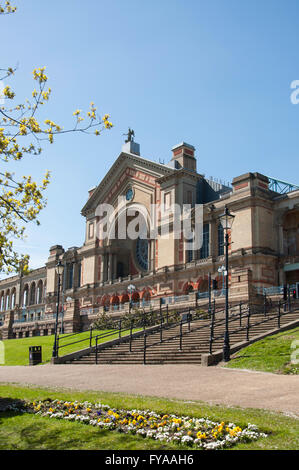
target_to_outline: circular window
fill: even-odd
[[[146,239],[142,239],[138,238],[136,244],[136,256],[138,263],[141,268],[142,269],[146,271],[148,270],[148,240]]]
[[[126,193],[126,200],[129,201],[133,199],[134,193],[132,188],[129,188]]]

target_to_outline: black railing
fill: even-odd
[[[144,363],[146,363],[146,349],[153,344],[148,345],[147,339],[151,334],[155,333],[160,332],[160,340],[155,344],[157,344],[163,341],[163,330],[174,327],[179,323],[175,320],[178,315],[180,316],[184,314],[190,315],[191,307],[180,312],[170,312],[166,306],[165,315],[162,309],[159,309],[160,315],[152,317],[155,312],[151,312],[150,318],[146,318],[148,314],[144,313],[144,320],[140,323],[137,322],[136,324],[134,320],[131,321],[130,326],[125,329],[121,330],[130,332],[127,337],[123,338],[123,342],[129,342],[129,351],[132,352],[132,345],[134,336],[133,329],[136,329],[135,334],[142,333],[138,336],[143,336],[143,345],[142,349],[144,356]],[[96,365],[98,362],[99,345],[102,343],[102,340],[104,336],[100,334],[100,335],[95,336],[95,359]],[[148,324],[150,319],[153,324]],[[119,334],[119,340],[121,337],[120,332]],[[119,326],[119,332],[121,331]],[[148,329],[145,328],[148,326]]]
[[[216,309],[216,305],[214,301],[213,303],[198,307],[189,307],[179,312],[171,312],[170,313],[166,305],[165,315],[160,307],[159,311],[160,313],[155,324],[151,330],[146,330],[146,321],[144,321],[142,325],[139,325],[141,331],[143,326],[143,334],[137,336],[143,337],[143,344],[142,348],[134,348],[134,351],[143,351],[143,361],[146,365],[146,355],[147,349],[152,347],[165,341],[170,341],[175,339],[179,339],[179,349],[182,350],[183,344],[183,337],[186,332],[183,328],[184,323],[187,325],[187,332],[191,332],[191,321],[192,323],[192,331],[199,330],[208,327],[208,324],[202,324],[202,321],[209,319],[213,316],[226,313],[224,308]],[[99,347],[102,339],[107,337],[107,334],[95,335],[95,362],[98,363]],[[129,351],[132,352],[133,334],[133,328],[131,323],[130,328],[121,331],[130,331],[129,336],[122,342],[129,341]],[[148,337],[157,332],[160,333],[159,340],[151,343],[148,342]],[[172,336],[163,337],[163,332],[167,330],[174,330],[179,328],[179,332],[176,331]],[[178,315],[181,319],[175,322],[173,317]],[[194,324],[198,325],[198,321],[200,326],[194,327]],[[151,312],[152,315],[157,312]],[[200,314],[198,311],[203,310]]]
[[[111,321],[110,328],[101,333],[91,327],[87,338],[74,338],[82,333],[74,333],[61,337],[58,347],[59,352],[63,348],[89,341],[89,347],[95,346],[95,359],[97,364],[101,344],[114,338],[116,343],[123,342],[129,342],[129,351],[143,351],[143,363],[147,363],[147,350],[165,341],[179,340],[179,350],[183,351],[183,337],[192,331],[205,330],[210,332],[208,336],[209,350],[212,355],[213,347],[218,340],[223,339],[223,332],[217,335],[217,329],[225,324],[225,308],[216,308],[215,302],[204,306],[192,307],[179,311],[169,311],[169,305],[150,312],[143,312],[142,317],[137,320],[132,319],[128,325],[128,320],[119,319]],[[281,317],[291,312],[292,308],[290,301],[268,302],[266,298],[263,304],[256,304],[240,303],[229,307],[229,332],[231,336],[242,331],[246,331],[246,339],[249,340],[252,328],[275,319],[279,329],[281,324]],[[134,347],[133,339],[137,336],[143,340],[143,346]],[[149,341],[150,336],[155,333],[159,335],[157,341]],[[62,345],[61,340],[72,338],[76,340]],[[165,336],[166,330],[174,332]],[[236,328],[234,322],[239,323]]]
[[[257,305],[245,303],[240,303],[236,306],[230,307],[229,322],[230,328],[234,321],[239,321],[239,328],[230,329],[230,335],[236,334],[242,331],[246,331],[246,340],[248,341],[250,337],[250,331],[257,326],[275,319],[277,320],[277,327],[280,328],[281,322],[281,317],[288,314],[292,311],[289,301],[283,302],[279,301],[276,305],[272,303],[267,306],[258,304]],[[215,336],[215,329],[225,325],[225,317],[217,318],[226,310],[222,309],[216,311],[214,304],[209,316],[210,322],[198,325],[199,322],[207,317],[204,315],[192,320],[191,315],[186,319],[165,328],[179,328],[176,334],[167,337],[166,341],[171,341],[179,338],[179,350],[183,352],[183,337],[191,331],[207,330],[210,329],[209,342],[209,353],[213,354],[213,345],[216,341],[224,338],[223,330],[220,335]],[[149,348],[155,346],[161,342],[162,334],[162,329],[161,327],[160,340],[149,344],[146,340],[146,331],[144,335],[143,358],[143,363],[146,364],[146,353]],[[258,315],[263,318],[254,322],[254,317]],[[231,314],[232,309],[239,311]],[[187,324],[188,328],[183,328],[183,324]],[[243,324],[244,319],[246,323],[244,327]]]
[[[230,336],[237,334],[243,331],[246,332],[246,340],[249,341],[252,329],[262,324],[275,320],[277,321],[277,328],[280,328],[281,324],[281,318],[286,315],[292,312],[292,303],[288,301],[279,301],[276,303],[271,303],[268,308],[263,307],[262,309],[260,305],[249,304],[244,310],[241,307],[238,314],[234,314],[230,315],[229,320],[230,328],[229,332]],[[213,344],[214,342],[223,338],[223,332],[216,337],[211,333],[210,340],[209,350],[212,355],[213,349]],[[224,323],[223,319],[211,323],[211,330],[215,329],[215,325],[219,326]],[[239,320],[239,327],[235,328],[232,328],[233,322]],[[256,319],[258,315],[260,319]]]
[[[108,341],[115,336],[115,339],[119,339],[123,338],[124,333],[128,333],[131,342],[132,340],[133,330],[146,330],[147,327],[156,326],[162,323],[169,323],[173,322],[176,316],[182,314],[184,312],[178,312],[178,309],[169,310],[169,304],[164,307],[160,306],[158,309],[147,312],[143,311],[139,313],[139,319],[135,321],[134,317],[130,322],[126,319],[109,320],[109,324],[103,333],[97,333],[100,329],[91,327],[83,331],[57,337],[57,358],[63,348],[81,344],[85,342],[89,342],[89,347],[96,346],[104,341],[102,340]],[[61,343],[73,337],[76,340],[62,344]],[[82,333],[86,333],[89,332],[88,337],[82,338]],[[134,316],[133,312],[131,315]]]
[[[215,336],[215,329],[225,325],[225,316],[224,318],[225,309],[220,309],[216,310],[215,303],[208,317],[206,314],[199,315],[195,318],[190,314],[194,309],[190,308],[185,318],[172,324],[160,323],[160,339],[149,344],[148,338],[151,333],[145,330],[143,334],[143,347],[134,350],[143,350],[143,364],[147,363],[147,350],[165,341],[179,340],[179,350],[183,352],[183,337],[191,331],[206,330],[210,329],[210,333],[208,341],[210,354],[213,354],[213,344],[217,341],[224,338],[224,334],[223,330],[218,336]],[[241,303],[230,307],[229,321],[230,329],[230,336],[243,331],[246,331],[246,340],[248,341],[250,337],[250,331],[257,326],[276,319],[278,329],[281,325],[281,317],[288,314],[292,311],[292,306],[289,301],[284,302],[280,301],[276,303],[253,304]],[[163,332],[166,330],[177,329],[174,334],[164,339]],[[239,326],[236,328],[232,328],[234,322],[238,322]],[[130,352],[132,352],[132,338],[130,338]],[[208,323],[201,323],[208,318]],[[187,328],[182,328],[185,324]],[[255,321],[258,315],[259,319]],[[157,328],[154,332],[159,331]]]
[[[165,341],[172,341],[178,338],[179,342],[179,346],[178,348],[181,352],[183,349],[183,336],[191,332],[198,331],[204,329],[210,328],[215,322],[215,315],[225,314],[225,309],[221,308],[217,310],[214,302],[210,313],[205,312],[201,314],[198,314],[194,317],[191,312],[196,309],[189,307],[187,314],[184,318],[177,322],[170,325],[161,325],[160,330],[160,341],[157,341],[150,344],[146,343],[146,349],[157,345]],[[162,334],[162,327],[164,331],[165,330],[176,329],[177,331],[173,335],[163,339]],[[143,350],[144,360],[144,364],[146,364],[146,350]],[[203,320],[207,320],[207,319],[212,321],[209,323],[202,324]],[[184,330],[183,325],[185,325],[188,327]],[[225,320],[224,318],[219,321],[224,322]],[[236,307],[234,305],[231,309]],[[192,328],[190,327],[192,322]]]

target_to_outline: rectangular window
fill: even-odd
[[[188,204],[193,205],[193,202],[192,191],[188,190],[187,193],[187,199],[186,203]]]
[[[169,209],[171,206],[171,192],[168,192],[164,194],[164,203],[165,209]]]
[[[89,239],[93,239],[94,235],[94,225],[95,224],[91,223],[89,225],[89,230],[88,235]]]
[[[67,289],[71,289],[73,286],[73,263],[71,263],[67,265]]]
[[[82,286],[81,285],[81,263],[79,263],[78,266],[78,287]]]
[[[209,245],[210,241],[209,230],[209,225],[208,223],[203,225],[203,242],[202,247],[200,250],[200,259],[203,259],[208,257],[209,255]]]

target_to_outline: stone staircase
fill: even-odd
[[[208,318],[182,324],[182,330],[183,334],[180,342],[180,325],[178,325],[163,329],[161,342],[160,331],[152,332],[145,330],[147,334],[146,341],[146,364],[201,364],[201,355],[210,352],[210,326],[211,322]],[[107,345],[104,349],[98,350],[97,357],[94,349],[87,354],[67,362],[74,364],[95,364],[97,359],[97,364],[144,364],[144,335],[132,339],[131,352],[129,338],[123,340],[119,344]],[[260,335],[269,333],[273,330],[278,328],[277,312],[273,313],[269,312],[266,316],[262,313],[250,315],[250,325],[249,339]],[[244,314],[241,320],[237,315],[229,321],[230,341],[230,347],[247,339],[247,318]],[[222,350],[225,325],[223,318],[215,321],[212,351]],[[299,320],[299,307],[294,311],[282,314],[280,318],[280,327]],[[255,325],[253,324],[264,321],[268,317],[268,321]]]

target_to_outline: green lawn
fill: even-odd
[[[291,364],[291,355],[297,348],[298,352],[297,357],[294,356],[295,359],[299,360],[299,328],[297,328],[268,337],[245,348],[233,355],[230,362],[225,367],[248,369],[285,374],[299,374],[299,364]],[[293,342],[298,341],[297,345]],[[291,349],[292,343],[294,347]]]
[[[268,434],[268,438],[262,438],[256,441],[236,445],[233,449],[263,450],[270,449],[289,449],[297,450],[299,446],[299,420],[276,413],[260,410],[251,409],[229,408],[222,406],[210,406],[200,402],[188,402],[130,395],[96,392],[81,392],[38,388],[13,385],[0,384],[0,397],[7,398],[34,400],[42,400],[48,398],[73,401],[74,400],[96,402],[100,401],[118,409],[148,409],[161,413],[181,415],[187,415],[191,417],[207,417],[212,420],[219,421],[233,422],[242,427],[252,423],[258,426],[259,430]],[[115,431],[103,430],[76,422],[70,422],[34,415],[6,412],[0,414],[0,449],[13,450],[46,449],[50,450],[61,449],[67,450],[76,449],[118,450],[159,449],[164,450],[191,448],[180,445],[162,443],[151,439],[146,439],[136,435],[120,434]]]
[[[42,362],[45,363],[51,360],[54,341],[54,335],[48,336],[40,336],[16,339],[4,340],[5,352],[5,364],[1,364],[6,366],[19,365],[29,365],[29,346],[42,346]],[[84,340],[82,342],[61,348],[59,355],[61,356],[75,351],[89,347],[89,340],[90,334],[89,331],[80,333],[73,337],[63,339],[66,335],[60,335],[60,345],[69,343],[80,340]],[[118,332],[111,336],[104,338],[98,343],[118,338]],[[100,333],[104,333],[104,331],[102,330],[97,332]],[[91,345],[95,344],[94,339]],[[94,329],[94,334],[97,333]],[[133,330],[134,332],[138,330]]]

